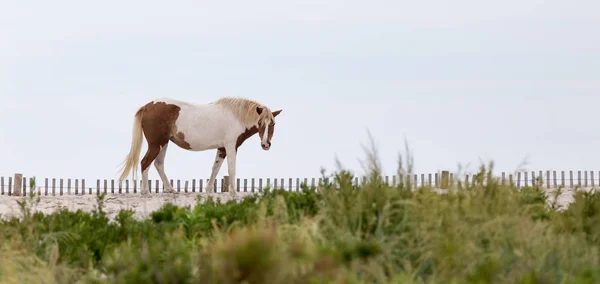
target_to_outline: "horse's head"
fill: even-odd
[[[273,136],[275,129],[275,117],[283,110],[279,110],[272,112],[266,107],[257,107],[256,111],[258,112],[259,117],[256,124],[261,142],[261,146],[264,151],[269,150],[271,145],[271,140]]]

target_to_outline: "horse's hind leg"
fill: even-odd
[[[155,160],[158,155],[160,151],[160,147],[158,145],[150,144],[147,151],[145,155],[141,161],[142,181],[142,185],[141,194],[146,196],[149,192],[148,179],[148,172],[150,164]]]
[[[166,154],[168,143],[167,143],[161,147],[159,153],[154,161],[154,165],[157,170],[160,177],[167,192],[172,193],[173,189],[165,173],[164,168],[164,162]]]

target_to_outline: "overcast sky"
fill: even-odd
[[[134,110],[151,100],[164,96],[200,103],[213,101],[223,96],[243,96],[260,101],[274,109],[281,109],[271,151],[262,151],[257,135],[240,147],[237,177],[319,177],[320,166],[333,171],[335,154],[351,170],[362,173],[358,159],[365,157],[360,145],[368,142],[366,128],[371,131],[377,143],[386,175],[395,173],[398,151],[403,151],[405,138],[414,152],[417,172],[428,173],[443,169],[456,170],[458,163],[469,164],[475,170],[480,161],[494,160],[498,171],[513,171],[527,157],[529,170],[600,170],[600,68],[600,1],[462,1],[202,1],[1,1],[0,12],[0,175],[7,177],[19,171],[26,176],[93,179],[117,178],[118,167],[129,150]],[[209,178],[215,152],[188,152],[171,144],[166,157],[166,173],[170,179]],[[219,177],[227,173],[227,164],[223,165]],[[153,167],[149,178],[159,178]]]

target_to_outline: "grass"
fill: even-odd
[[[560,209],[539,183],[519,190],[510,185],[503,185],[491,175],[493,164],[481,167],[474,184],[454,184],[448,192],[441,194],[426,186],[411,191],[409,184],[389,186],[382,181],[375,147],[367,150],[365,169],[370,176],[365,183],[355,187],[352,182],[354,174],[340,166],[329,177],[330,183],[319,184],[320,191],[304,186],[302,192],[266,191],[262,197],[252,196],[238,202],[221,203],[211,199],[187,209],[169,203],[143,220],[133,219],[131,211],[121,211],[113,223],[102,210],[102,195],[97,209],[92,212],[62,210],[52,214],[31,213],[29,201],[21,204],[23,217],[0,222],[1,247],[0,276],[2,283],[596,283],[600,282],[600,194],[596,192],[577,192],[573,203],[567,209]],[[412,157],[407,157],[407,171],[399,161],[398,172],[405,174],[412,170]]]

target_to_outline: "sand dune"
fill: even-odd
[[[115,217],[118,212],[123,209],[133,209],[135,218],[145,218],[152,212],[169,202],[179,206],[192,206],[197,203],[199,197],[201,201],[206,199],[209,195],[204,193],[176,193],[172,194],[164,193],[153,193],[144,198],[139,194],[106,194],[104,205],[104,210],[111,219]],[[74,211],[79,209],[90,212],[97,206],[96,195],[64,195],[62,196],[40,196],[40,202],[33,207],[33,210],[45,213],[50,213],[62,208]],[[4,195],[0,195],[0,216],[3,218],[16,216],[21,217],[20,208],[17,201],[30,197],[17,197]],[[569,188],[565,188],[558,199],[559,205],[564,208],[573,201],[573,194],[574,190],[583,190],[590,191],[592,187],[579,189]],[[217,193],[210,195],[215,199],[219,198],[223,202],[230,200],[229,194]],[[237,194],[237,199],[254,194],[250,193],[241,192]],[[557,189],[547,189],[548,194],[553,192]]]

